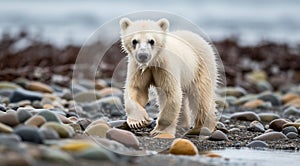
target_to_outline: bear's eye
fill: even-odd
[[[147,42],[152,46],[154,45],[155,41],[152,39]]]
[[[135,46],[138,42],[135,38],[132,42],[133,46]]]

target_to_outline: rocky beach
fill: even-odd
[[[211,133],[208,129],[202,128],[200,135],[184,135],[186,130],[178,129],[176,139],[153,139],[149,134],[154,127],[158,112],[158,107],[155,96],[147,103],[146,109],[153,121],[145,128],[134,131],[126,125],[126,115],[123,109],[123,89],[113,83],[111,77],[119,60],[125,56],[120,50],[120,43],[115,43],[106,53],[104,64],[96,74],[95,80],[84,79],[76,80],[72,77],[76,59],[81,46],[70,45],[60,48],[48,43],[35,40],[24,31],[15,36],[3,34],[0,43],[0,165],[121,165],[231,165],[240,164],[235,159],[225,156],[220,150],[233,149],[237,151],[241,149],[275,151],[283,151],[299,155],[300,141],[299,133],[300,127],[300,45],[291,46],[287,44],[263,41],[254,45],[241,45],[237,39],[231,38],[213,42],[217,49],[223,62],[226,78],[226,87],[221,87],[218,91],[220,98],[217,103],[220,107],[220,117],[215,131]],[[29,43],[26,47],[19,48],[22,43]],[[254,165],[261,162],[253,160]],[[101,47],[101,43],[97,43],[97,47]]]

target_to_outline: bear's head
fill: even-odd
[[[168,20],[164,18],[157,21],[145,20],[132,21],[128,18],[124,18],[120,20],[121,31],[121,35],[122,49],[124,49],[130,58],[132,58],[141,66],[147,66],[160,52],[164,48],[167,32],[168,32],[169,24]]]

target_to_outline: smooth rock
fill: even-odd
[[[74,123],[72,121],[63,115],[59,114],[56,114],[62,123],[63,122],[65,124],[69,124]]]
[[[282,96],[281,100],[283,104],[285,104],[295,99],[300,98],[300,96],[298,94],[292,93],[287,93],[289,94],[284,94],[286,95]]]
[[[60,138],[68,138],[72,136],[74,134],[72,133],[71,133],[67,127],[66,125],[65,127],[65,125],[54,122],[48,122],[44,124],[41,128],[42,129],[50,129],[54,130],[59,134]]]
[[[31,117],[32,117],[32,113],[29,111],[34,109],[30,108],[18,108],[17,113],[18,119],[20,123],[23,123]]]
[[[285,124],[281,127],[284,128],[285,128],[289,126],[293,126],[297,128],[299,128],[300,127],[300,123],[293,123],[289,122]]]
[[[259,92],[270,91],[273,89],[272,85],[267,81],[257,81],[259,82],[255,83],[255,85],[257,89]]]
[[[38,115],[43,116],[46,120],[48,122],[55,122],[59,123],[61,122],[59,118],[58,118],[56,114],[48,110],[44,109],[43,111],[43,109],[39,111]]]
[[[232,128],[228,130],[230,133],[234,132],[238,132],[242,129],[238,128]]]
[[[72,123],[67,125],[70,126],[73,130],[75,133],[82,133],[83,131],[80,125],[75,123]]]
[[[64,165],[71,165],[75,164],[73,162],[74,160],[72,156],[66,152],[56,149],[52,148],[44,148],[43,150],[42,157],[40,157],[44,160],[54,163],[62,163]]]
[[[37,92],[34,92],[22,89],[16,89],[12,94],[10,97],[10,101],[13,102],[18,102],[24,100],[31,100],[29,101],[41,100],[42,98],[42,94]]]
[[[294,139],[298,138],[298,134],[297,134],[293,132],[289,132],[289,133],[285,135],[290,139]]]
[[[87,149],[83,151],[76,154],[76,158],[80,158],[84,159],[100,161],[110,160],[112,161],[116,160],[114,155],[109,151],[103,148],[99,147],[97,148],[93,148]]]
[[[196,155],[198,154],[198,150],[194,144],[190,141],[186,139],[176,138],[178,139],[175,139],[172,143],[169,151],[171,154],[178,155]]]
[[[6,114],[0,116],[0,122],[4,124],[8,125],[12,127],[17,126],[19,123],[19,121],[16,113],[14,112],[10,113],[6,113]]]
[[[269,128],[274,130],[275,131],[282,131],[283,127],[284,124],[288,123],[288,121],[284,119],[276,119],[272,121],[271,121],[269,125]]]
[[[291,132],[293,132],[297,134],[298,134],[298,131],[296,127],[292,126],[288,126],[288,127],[283,128],[282,132],[286,135]]]
[[[89,126],[86,127],[88,128],[98,124],[104,124],[108,126],[110,125],[104,120],[102,119],[96,119],[98,120],[94,120],[91,124],[90,122]]]
[[[300,116],[300,109],[298,109],[292,106],[291,106],[287,108],[286,108],[283,113],[283,114],[285,117],[292,116]]]
[[[21,139],[18,135],[14,134],[5,134],[1,133],[0,136],[0,145],[18,145],[21,141]]]
[[[266,81],[267,79],[267,73],[264,71],[253,71],[253,72],[246,74],[246,77],[247,81],[251,82],[252,83],[256,83],[262,81]]]
[[[86,140],[87,141],[81,140],[77,140],[75,141],[71,141],[64,144],[60,146],[60,150],[61,149],[65,151],[75,152],[82,151],[95,147],[97,146],[95,144],[90,142]]]
[[[297,108],[300,108],[300,98],[296,98],[296,99],[290,101],[285,104],[285,106],[293,106]]]
[[[33,91],[37,91],[45,93],[52,93],[53,91],[51,87],[43,83],[35,81],[32,81],[28,83],[25,87],[27,89]]]
[[[249,101],[243,104],[243,106],[244,108],[253,109],[257,108],[265,103],[263,102],[265,101],[263,101],[259,99],[255,100]]]
[[[264,132],[265,130],[263,125],[258,121],[255,121],[251,122],[249,127],[247,129],[248,131],[259,132]]]
[[[220,89],[218,93],[222,96],[230,96],[239,97],[243,96],[247,94],[246,90],[240,87],[225,87],[227,88]]]
[[[26,120],[24,124],[30,126],[40,127],[41,126],[45,123],[46,123],[46,119],[42,116],[38,115],[35,115],[33,116],[27,120]]]
[[[267,92],[260,94],[258,97],[258,99],[260,99],[266,102],[271,102],[273,106],[279,106],[281,105],[281,101],[280,101],[279,97],[278,97],[272,93],[268,92]]]
[[[109,139],[114,140],[128,147],[132,147],[138,149],[139,147],[139,142],[135,135],[132,133],[128,131],[123,130],[115,128],[112,128],[107,131],[106,136]]]
[[[29,166],[33,165],[33,162],[27,157],[26,156],[16,152],[7,152],[7,154],[6,154],[3,162],[5,163],[5,166]]]
[[[255,140],[246,145],[246,147],[253,148],[268,148],[269,145],[265,142],[260,140]]]
[[[5,124],[1,123],[0,124],[0,133],[12,133],[13,131],[13,129],[9,126]]]
[[[222,158],[222,156],[218,154],[210,152],[204,155],[207,157],[214,158]]]
[[[127,121],[125,120],[117,120],[115,121],[110,121],[108,122],[109,126],[114,127],[118,127],[122,125]]]
[[[277,114],[273,113],[259,113],[258,116],[260,117],[261,121],[266,122],[270,122],[276,119],[279,119],[281,117]]]
[[[16,104],[20,107],[30,106],[31,105],[31,101],[29,100],[23,100],[21,101],[20,101]]]
[[[233,104],[234,105],[241,105],[249,101],[254,100],[258,97],[257,96],[252,94],[248,94],[248,95],[243,96],[237,99]]]
[[[227,142],[228,138],[227,135],[221,131],[220,130],[216,130],[216,132],[215,130],[209,138],[209,140],[217,141],[221,141],[226,140]]]
[[[95,91],[83,91],[85,92],[80,92],[74,95],[74,99],[73,97],[74,101],[75,101],[79,103],[92,102],[97,100],[101,98],[102,97],[100,93]]]
[[[54,130],[52,129],[48,129],[42,128],[44,129],[40,129],[41,134],[43,135],[44,139],[51,140],[52,140],[55,139],[53,140],[59,139],[60,139],[60,138],[59,134]]]
[[[221,131],[225,133],[228,133],[228,131],[224,124],[221,122],[217,122],[215,129],[216,127],[216,129]]]
[[[18,127],[14,129],[14,133],[19,136],[22,140],[23,141],[35,143],[40,144],[42,144],[44,141],[43,135],[39,132],[38,128],[29,126],[18,126]]]
[[[111,128],[108,125],[100,123],[101,124],[97,124],[93,125],[92,126],[87,128],[84,133],[89,134],[87,135],[92,135],[97,136],[104,137],[106,136],[106,132]]]
[[[200,135],[205,136],[210,136],[212,134],[210,130],[211,129],[209,129],[206,127],[202,127],[200,131]]]
[[[236,103],[237,98],[233,96],[226,96],[226,101],[230,107],[231,106],[234,105],[235,101]]]
[[[248,112],[237,112],[231,115],[230,119],[234,120],[249,121],[253,121],[255,120],[260,121],[260,120],[259,116],[255,113],[254,112],[250,112],[246,111]]]
[[[3,81],[1,81],[0,84],[0,89],[18,89],[23,88],[18,85],[14,83]]]
[[[280,132],[274,132],[276,131],[272,132],[265,133],[261,135],[254,138],[252,139],[256,140],[267,141],[276,140],[287,139],[287,138],[284,134]]]

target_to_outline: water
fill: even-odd
[[[71,0],[6,0],[0,0],[0,33],[5,31],[14,34],[21,29],[26,29],[33,34],[41,34],[37,37],[58,45],[69,43],[82,44],[89,36],[93,32],[104,23],[118,16],[137,11],[148,10],[158,10],[171,12],[185,17],[200,26],[212,39],[217,40],[235,35],[239,37],[243,43],[252,44],[262,40],[270,40],[278,42],[300,43],[300,1],[296,0],[253,0],[249,1],[243,0],[202,0],[178,1],[168,0],[164,1],[134,0],[127,1],[123,0],[105,1],[87,0],[89,1]]]
[[[215,153],[220,154],[222,157],[230,159],[229,160],[221,164],[224,165],[242,165],[246,166],[250,165],[265,166],[283,166],[288,165],[290,166],[299,165],[300,161],[300,152],[283,151],[279,150],[276,151],[272,150],[257,150],[244,148],[245,149],[231,149],[212,151]]]

